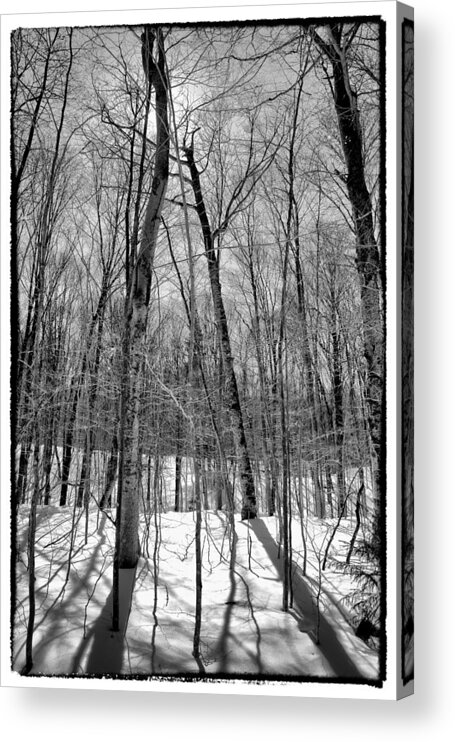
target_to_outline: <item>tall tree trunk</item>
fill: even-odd
[[[316,43],[330,61],[333,73],[332,90],[343,152],[347,172],[344,178],[352,208],[356,240],[356,262],[360,285],[363,332],[363,350],[366,363],[366,392],[368,416],[368,425],[376,461],[373,476],[375,498],[379,498],[383,492],[385,480],[384,399],[385,343],[384,319],[382,310],[383,300],[383,269],[374,230],[372,200],[366,183],[361,124],[356,95],[351,87],[348,66],[347,53],[354,34],[343,39],[343,24],[333,23],[326,26],[328,41],[315,32]],[[382,510],[381,506],[377,512],[378,518]]]
[[[168,229],[165,225],[168,237],[168,241],[171,258],[177,275],[181,295],[187,316],[190,329],[190,347],[188,369],[188,382],[191,390],[193,376],[198,373],[203,387],[215,438],[218,457],[216,461],[216,469],[219,474],[219,489],[217,479],[217,495],[216,500],[218,509],[222,509],[223,501],[223,491],[225,496],[225,502],[230,512],[234,513],[234,499],[229,479],[225,452],[221,443],[220,426],[220,414],[223,380],[222,364],[219,365],[219,396],[217,401],[218,415],[211,400],[202,359],[202,332],[195,304],[195,288],[194,273],[192,265],[193,257],[193,250],[189,230],[189,223],[187,223],[187,236],[189,253],[190,273],[190,302],[186,296],[183,281],[174,253]],[[193,436],[192,428],[190,424],[190,431]],[[184,218],[187,222],[187,212]],[[190,363],[193,356],[193,364]]]
[[[16,483],[16,507],[26,502],[26,499],[29,459],[33,438],[32,429],[30,425],[30,431],[25,441],[22,442],[20,452],[19,458],[18,473]]]
[[[118,460],[118,442],[117,435],[114,434],[112,441],[111,449],[106,470],[106,476],[104,490],[99,506],[102,509],[108,508],[112,506],[112,493],[114,486],[117,472]]]
[[[153,264],[162,208],[167,187],[169,170],[168,85],[163,35],[160,28],[147,27],[142,36],[142,54],[148,89],[148,101],[153,87],[155,91],[156,115],[156,148],[152,188],[147,205],[140,244],[129,287],[125,311],[125,328],[124,361],[127,371],[123,375],[122,386],[129,385],[122,390],[123,400],[120,424],[123,431],[120,455],[121,461],[121,495],[119,524],[118,568],[130,568],[136,565],[139,552],[138,530],[139,522],[139,504],[138,471],[140,391],[141,387],[140,372],[150,296]],[[153,50],[155,39],[157,43],[156,61]]]
[[[242,519],[251,519],[257,516],[257,508],[253,473],[248,449],[237,381],[235,373],[227,321],[222,294],[218,259],[203,197],[198,169],[194,160],[193,146],[184,148],[190,173],[193,190],[196,202],[196,207],[202,230],[216,321],[222,355],[227,394],[228,405],[236,431],[238,461],[242,494],[242,504],[241,515]]]
[[[158,445],[156,447],[154,458],[154,471],[153,484],[154,500],[161,512],[162,500],[161,473],[162,463]]]
[[[183,433],[182,426],[182,416],[180,410],[176,409],[176,416],[175,459],[175,471],[174,480],[175,484],[174,491],[174,511],[178,513],[181,509],[181,494],[182,456],[182,442],[181,438]],[[177,353],[174,360],[175,366],[175,380],[178,386],[180,384],[181,378],[178,355]]]
[[[341,359],[335,288],[335,269],[334,267],[330,289],[331,309],[332,362],[333,413],[333,425],[335,449],[337,460],[337,479],[338,501],[338,517],[344,510],[345,499],[344,464],[343,458],[344,438],[343,384]]]
[[[260,327],[260,314],[257,288],[253,262],[252,246],[248,245],[248,265],[254,305],[254,336],[261,397],[261,408],[262,440],[264,460],[267,512],[269,516],[275,515],[275,510],[277,486],[277,467],[275,447],[275,436],[273,418],[266,392],[265,371],[260,339],[261,332]]]
[[[78,507],[81,507],[84,501],[88,503],[88,493],[90,486],[91,458],[95,443],[95,435],[91,421],[94,408],[96,403],[98,386],[98,378],[101,354],[101,346],[104,322],[104,316],[106,303],[103,300],[98,319],[99,319],[97,336],[96,340],[95,357],[89,375],[88,416],[88,423],[85,438],[85,442],[78,494]]]
[[[282,465],[282,524],[283,546],[283,584],[282,605],[283,611],[288,611],[290,593],[292,589],[291,566],[292,561],[290,537],[291,532],[289,519],[290,509],[289,466],[288,437],[288,427],[286,417],[285,385],[287,381],[285,377],[284,349],[286,326],[287,280],[290,241],[289,236],[286,241],[284,259],[281,298],[279,335],[277,351],[278,371],[278,383]]]
[[[175,490],[174,511],[178,513],[181,509],[181,483],[182,461],[182,457],[180,451],[180,444],[178,443],[178,448],[175,460]]]
[[[314,496],[314,512],[317,517],[321,518],[325,517],[325,505],[321,483],[319,441],[319,424],[317,412],[318,406],[318,401],[316,393],[316,383],[314,371],[314,362],[311,349],[305,296],[304,279],[300,256],[300,241],[298,235],[298,221],[296,227],[296,236],[292,243],[296,275],[298,316],[300,324],[302,347],[303,371],[306,405],[310,429],[310,454]],[[297,212],[294,217],[297,219]]]
[[[44,479],[44,496],[43,500],[45,505],[50,505],[51,488],[52,454],[54,445],[55,423],[55,408],[54,395],[51,393],[51,399],[44,416],[44,433],[43,456],[42,464]],[[52,384],[53,378],[47,378],[48,384]]]
[[[28,555],[28,588],[29,610],[26,639],[26,660],[23,672],[25,674],[29,673],[33,666],[33,640],[36,610],[35,577],[35,550],[37,511],[39,496],[39,428],[37,424],[35,432],[34,457],[33,461],[34,483],[29,516],[28,537],[28,543],[27,547]]]
[[[325,469],[326,482],[327,498],[327,502],[330,513],[330,517],[334,518],[333,497],[333,491],[332,472],[332,468],[330,462],[326,462]]]

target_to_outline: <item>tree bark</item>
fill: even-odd
[[[351,204],[356,238],[356,262],[360,285],[363,332],[363,351],[366,363],[366,392],[369,429],[376,461],[375,470],[373,474],[375,497],[379,498],[383,491],[385,478],[384,403],[385,337],[383,311],[383,269],[374,230],[372,201],[366,182],[361,124],[356,95],[351,87],[346,54],[349,48],[349,41],[343,42],[343,24],[334,23],[327,25],[328,42],[315,33],[316,43],[330,61],[333,73],[332,90],[346,169],[345,182]]]
[[[117,435],[114,434],[112,442],[111,449],[107,465],[104,491],[99,505],[100,509],[105,509],[112,506],[112,493],[114,486],[117,472],[118,460],[118,444]]]
[[[228,406],[236,429],[237,449],[242,495],[242,503],[241,516],[242,520],[255,518],[257,514],[257,508],[253,473],[246,438],[244,422],[232,354],[227,319],[222,294],[218,259],[202,193],[199,172],[195,163],[193,150],[192,146],[184,148],[190,173],[193,190],[196,202],[196,207],[202,230],[217,328],[219,336],[227,394]]]
[[[334,267],[331,275],[330,298],[330,309],[332,348],[332,377],[333,399],[333,425],[335,450],[337,459],[337,479],[338,501],[338,516],[343,511],[346,497],[344,477],[344,463],[343,459],[344,437],[343,383],[341,356],[337,312],[337,303],[335,286],[336,270]]]
[[[121,471],[122,475],[119,529],[119,568],[130,568],[136,565],[139,553],[138,527],[139,521],[138,453],[139,449],[140,374],[142,358],[142,347],[147,325],[147,314],[150,297],[153,264],[162,209],[168,181],[169,169],[168,85],[163,35],[160,28],[154,29],[147,27],[141,38],[144,69],[147,81],[149,99],[152,87],[155,91],[156,115],[156,148],[152,188],[147,205],[138,255],[134,267],[128,292],[125,315],[125,330],[126,338],[124,350],[127,371],[122,381],[123,385],[128,384],[128,389],[123,389],[122,417],[120,424],[123,428],[121,457],[122,461]],[[155,39],[157,43],[156,62],[153,50]]]

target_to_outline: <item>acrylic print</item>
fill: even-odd
[[[311,16],[270,17],[214,22],[213,13],[184,24],[171,13],[124,14],[115,22],[89,23],[70,13],[71,22],[16,25],[10,31],[12,440],[11,453],[11,670],[20,679],[108,681],[179,681],[202,688],[235,684],[304,689],[306,684],[347,688],[380,691],[387,677],[386,509],[389,495],[386,472],[386,25],[377,5],[366,15]]]

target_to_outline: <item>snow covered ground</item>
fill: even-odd
[[[141,516],[142,554],[136,570],[121,570],[121,632],[112,633],[112,560],[114,545],[113,511],[91,510],[87,524],[88,539],[85,545],[85,512],[68,507],[39,507],[36,554],[36,609],[33,674],[57,675],[112,675],[135,676],[200,674],[192,654],[195,610],[195,513],[166,512]],[[378,675],[378,655],[354,634],[343,599],[354,587],[349,576],[319,568],[325,546],[336,521],[307,520],[307,577],[302,577],[302,544],[299,523],[293,524],[294,572],[293,583],[293,605],[286,614],[282,609],[282,561],[278,553],[278,522],[274,517],[258,518],[248,523],[235,519],[235,561],[230,560],[232,535],[227,516],[220,512],[203,512],[203,541],[201,653],[204,671],[208,676],[272,678],[334,678],[375,680]],[[13,647],[13,666],[19,672],[25,664],[25,643],[28,614],[27,529],[28,513],[26,508],[19,515],[17,570],[16,617]],[[352,528],[350,521],[342,521],[330,551],[333,556],[346,550]],[[71,545],[73,519],[77,532]]]

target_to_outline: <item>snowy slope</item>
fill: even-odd
[[[33,674],[60,675],[167,675],[200,674],[192,654],[195,610],[195,514],[167,512],[142,518],[142,554],[136,570],[121,570],[121,632],[111,632],[113,528],[110,512],[91,511],[86,525],[84,512],[48,506],[38,509],[36,603]],[[201,650],[204,673],[211,676],[274,678],[335,678],[375,680],[378,672],[377,654],[354,635],[341,600],[352,587],[349,578],[326,570],[319,581],[321,555],[331,524],[308,520],[308,566],[306,578],[302,577],[300,525],[296,523],[292,533],[295,556],[293,584],[293,605],[287,614],[282,609],[282,560],[278,555],[276,518],[259,518],[248,523],[236,519],[234,537],[225,513],[203,512],[203,573]],[[20,547],[17,563],[17,617],[14,635],[14,668],[19,671],[25,663],[25,641],[28,612],[28,579],[26,549],[27,511],[20,514],[19,541]],[[333,545],[336,550],[350,531],[346,521]],[[77,525],[76,536],[71,548],[71,529],[74,518]],[[231,546],[235,541],[235,560],[231,560]],[[315,599],[321,586],[320,601]]]

